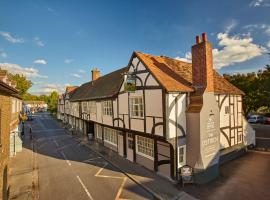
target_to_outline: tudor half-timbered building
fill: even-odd
[[[254,143],[254,130],[246,123],[242,113],[242,98],[243,92],[228,82],[213,69],[213,60],[211,43],[207,41],[205,33],[201,39],[197,36],[196,43],[192,48],[192,64],[164,56],[155,56],[138,52],[133,53],[127,67],[118,70],[100,77],[100,73],[96,68],[92,72],[92,80],[76,89],[70,97],[70,109],[69,114],[71,118],[70,124],[82,133],[88,134],[104,145],[130,161],[138,163],[163,176],[178,180],[181,167],[187,164],[193,168],[198,177],[198,182],[205,182],[217,176],[220,153],[223,149],[242,147]]]

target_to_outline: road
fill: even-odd
[[[104,200],[121,199],[153,199],[152,196],[114,167],[88,148],[82,145],[69,135],[65,133],[65,130],[59,126],[56,120],[46,113],[38,113],[33,121],[28,124],[32,127],[34,137],[36,152],[36,163],[38,171],[38,195],[40,200],[64,200],[93,200],[100,199]]]
[[[260,124],[252,124],[252,126],[256,132],[256,148],[260,150],[266,150],[270,151],[270,125]]]

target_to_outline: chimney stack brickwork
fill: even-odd
[[[91,71],[92,73],[92,81],[93,81],[97,80],[100,76],[100,72],[99,69],[95,68]]]
[[[195,88],[200,88],[207,89],[204,91],[210,92],[214,92],[213,62],[212,47],[211,43],[207,41],[207,38],[205,33],[203,33],[202,36],[202,41],[201,41],[199,36],[196,36],[196,43],[192,48],[192,74],[193,84]]]

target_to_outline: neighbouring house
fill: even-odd
[[[25,101],[23,102],[24,112],[34,112],[41,111],[46,112],[48,108],[48,107],[47,103],[43,101],[33,100],[28,100],[30,101]]]
[[[58,115],[59,117],[58,119],[62,120],[65,124],[71,125],[70,107],[70,104],[69,100],[70,96],[75,90],[79,86],[67,86],[64,94],[60,95],[58,101],[57,117]]]
[[[64,94],[60,94],[58,98],[57,113],[57,119],[62,120],[60,121],[64,121],[65,105],[65,103],[64,96],[65,98]]]
[[[17,152],[21,150],[22,142],[20,138],[20,132],[22,127],[19,116],[22,108],[22,102],[21,97],[18,95],[18,91],[14,88],[16,87],[16,82],[9,80],[7,70],[0,70],[0,198],[4,200],[8,199],[9,182],[8,179],[8,165],[10,156],[14,156]]]
[[[92,70],[92,80],[78,87],[69,97],[69,109],[64,111],[68,118],[68,123],[78,132],[93,137],[99,142],[130,161],[135,162],[166,177],[176,180],[180,180],[180,169],[185,165],[191,166],[194,170],[196,183],[203,183],[211,180],[218,176],[218,168],[224,156],[232,155],[248,145],[255,144],[254,130],[249,125],[243,116],[242,107],[242,97],[244,93],[226,80],[213,69],[212,45],[206,38],[206,34],[202,34],[202,38],[196,36],[196,44],[192,46],[192,64],[164,56],[156,56],[139,52],[134,52],[131,57],[127,66],[101,77],[98,69]]]

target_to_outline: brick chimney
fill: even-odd
[[[97,80],[100,76],[100,72],[98,68],[94,68],[91,72],[92,72],[92,81],[93,81]]]
[[[196,36],[196,44],[192,46],[192,74],[193,84],[195,88],[200,89],[205,89],[205,91],[210,92],[214,92],[213,64],[212,47],[211,43],[207,41],[207,38],[206,33],[202,33],[202,41],[200,37],[201,36]]]

